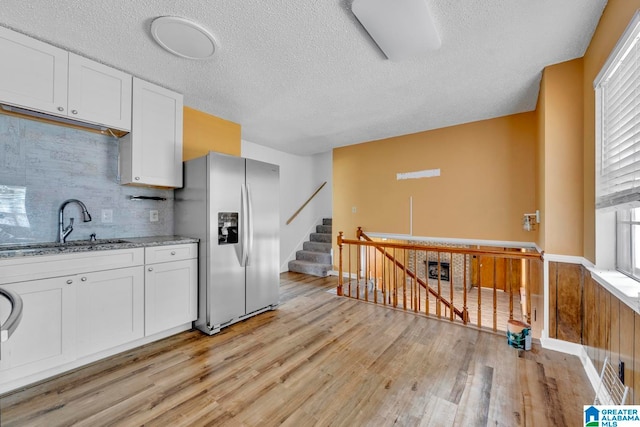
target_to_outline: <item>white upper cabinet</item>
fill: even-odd
[[[131,130],[131,101],[132,79],[130,75],[107,66],[70,53],[69,62],[68,112],[71,117],[78,120],[100,124],[104,124],[110,127],[125,130]]]
[[[133,77],[133,88],[132,127],[129,134],[120,139],[121,183],[128,184],[178,188],[182,186],[183,104],[183,95]]]
[[[0,26],[0,55],[2,62],[0,69],[0,102],[39,112],[126,131],[131,130],[131,75],[71,53]]]
[[[2,62],[0,69],[0,100],[5,103],[60,115],[66,115],[67,101],[67,85],[68,53],[63,50],[7,29],[0,26],[0,55]]]

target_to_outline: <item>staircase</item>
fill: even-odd
[[[302,273],[322,277],[328,276],[328,271],[333,269],[331,256],[332,242],[332,218],[325,218],[322,225],[316,226],[316,232],[310,234],[310,241],[303,242],[303,250],[296,252],[296,259],[289,262],[288,267],[289,271]]]

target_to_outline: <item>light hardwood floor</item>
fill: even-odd
[[[545,426],[582,425],[582,405],[592,402],[594,394],[578,358],[542,349],[537,345],[529,353],[508,347],[503,336],[332,295],[327,290],[336,285],[336,278],[319,278],[287,272],[281,276],[281,304],[278,309],[234,325],[211,337],[194,330],[104,360],[44,383],[0,397],[1,426],[123,425],[176,426],[182,425],[249,426],[287,425],[292,426],[383,426],[387,425],[464,426]]]

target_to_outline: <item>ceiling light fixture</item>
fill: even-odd
[[[391,60],[398,61],[421,55],[440,48],[441,41],[435,26],[427,4],[425,0],[354,0],[352,4],[353,13],[387,57]]]
[[[189,59],[206,59],[212,56],[215,51],[215,41],[213,35],[205,28],[199,24],[184,18],[176,17],[166,16],[157,18],[151,23],[151,34],[155,41],[162,47],[168,51],[178,56]]]

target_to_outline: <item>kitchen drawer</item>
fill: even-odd
[[[144,248],[130,248],[125,249],[109,250],[94,252],[80,252],[64,254],[8,258],[0,260],[0,284],[2,284],[85,273],[89,272],[144,265]]]
[[[198,254],[198,246],[196,242],[192,244],[187,244],[149,247],[145,247],[145,264],[151,264],[190,259],[197,258]]]

